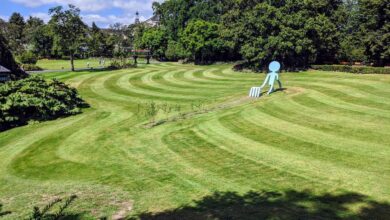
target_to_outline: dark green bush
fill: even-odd
[[[177,61],[181,59],[183,59],[190,56],[191,55],[187,52],[185,50],[181,44],[173,41],[169,41],[167,48],[165,52],[165,57],[170,61]]]
[[[122,67],[122,66],[120,62],[116,60],[113,60],[108,67],[108,68],[114,70],[123,68]]]
[[[26,52],[25,52],[18,57],[19,61],[23,64],[34,64],[34,65],[36,64],[38,60],[37,56],[35,56],[32,52],[28,51]]]
[[[108,69],[114,70],[128,68],[136,68],[137,66],[137,64],[133,64],[125,61],[126,60],[119,61],[121,60],[112,60],[109,66],[108,65]]]
[[[358,66],[338,65],[312,65],[312,68],[316,70],[327,71],[341,72],[345,72],[359,74],[390,74],[390,68],[378,67]]]
[[[16,81],[11,81],[4,84],[0,85],[0,131],[27,124],[31,121],[39,121],[52,120],[61,117],[81,113],[81,108],[88,107],[88,104],[81,99],[76,90],[57,80],[47,81],[38,76],[33,76],[22,80]]]
[[[24,71],[38,71],[43,70],[41,67],[37,66],[34,64],[22,64],[22,67]]]

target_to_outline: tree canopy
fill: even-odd
[[[306,67],[312,64],[336,63],[342,61],[361,61],[372,62],[377,65],[384,65],[389,63],[389,0],[337,0],[323,1],[309,0],[305,1],[295,0],[272,1],[266,0],[251,0],[247,1],[237,0],[210,1],[194,0],[168,0],[161,3],[154,3],[155,14],[161,18],[161,25],[166,31],[169,45],[162,43],[160,49],[169,50],[179,43],[185,48],[190,50],[188,57],[195,59],[197,51],[192,49],[185,33],[189,34],[185,29],[191,29],[195,20],[200,20],[218,25],[218,38],[224,45],[223,49],[229,48],[229,53],[221,53],[225,56],[208,56],[206,60],[224,59],[224,60],[244,58],[248,66],[258,69],[273,59],[278,59],[287,67],[292,69]],[[207,53],[212,54],[214,49],[209,47]],[[193,36],[201,31],[194,30]]]
[[[69,5],[69,9],[64,10],[62,6],[55,7],[49,10],[52,17],[49,23],[53,31],[53,35],[54,39],[53,44],[54,50],[59,52],[70,56],[71,64],[71,68],[74,72],[74,57],[75,53],[79,50],[84,41],[86,34],[86,30],[87,26],[82,22],[80,15],[80,10],[73,5]]]
[[[217,61],[244,60],[246,66],[258,70],[264,68],[269,61],[279,59],[287,69],[305,68],[313,64],[332,64],[342,62],[363,62],[369,65],[382,66],[390,64],[390,0],[330,0],[326,1],[310,0],[284,0],[278,1],[260,0],[167,0],[160,3],[153,3],[154,16],[160,20],[157,26],[152,26],[145,23],[126,25],[117,23],[105,29],[100,29],[94,22],[90,28],[82,22],[79,9],[71,5],[67,8],[55,7],[50,10],[51,20],[47,25],[40,19],[31,17],[26,20],[18,13],[13,13],[8,22],[0,19],[0,31],[7,39],[9,48],[18,57],[26,52],[31,52],[39,57],[68,57],[72,58],[84,56],[103,57],[122,57],[129,56],[132,49],[150,49],[154,58],[161,60],[174,60],[185,59],[201,65]]]

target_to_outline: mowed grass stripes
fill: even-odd
[[[317,217],[321,219],[372,217],[373,213],[380,217],[389,216],[390,187],[390,75],[357,75],[314,71],[280,74],[286,89],[258,99],[247,98],[249,88],[260,85],[264,78],[263,74],[233,72],[230,65],[195,66],[172,63],[155,64],[134,69],[69,73],[46,73],[45,78],[58,78],[76,87],[91,107],[80,115],[38,124],[34,124],[0,133],[0,202],[5,210],[13,211],[4,219],[15,219],[26,218],[31,212],[34,205],[43,206],[55,198],[76,194],[79,198],[69,207],[69,212],[80,214],[81,218],[91,219],[121,215],[143,219],[169,219],[173,218],[204,219],[245,218],[250,216],[240,215],[243,209],[224,202],[221,216],[203,211],[218,210],[217,201],[207,196],[229,192],[241,196],[244,205],[248,195],[261,195],[265,191],[288,196],[295,192],[294,203],[297,207],[293,208],[290,203],[279,203],[274,207],[284,214],[276,217],[293,218]],[[215,201],[205,208],[196,209],[200,201]],[[261,214],[251,216],[273,217],[264,210]],[[271,207],[276,204],[264,200],[261,204]],[[353,201],[339,195],[356,195]],[[313,212],[304,213],[305,207]],[[311,204],[319,202],[320,206]]]

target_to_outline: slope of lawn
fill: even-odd
[[[40,124],[34,124],[0,133],[0,212],[9,211],[13,213],[4,215],[4,219],[26,218],[35,206],[42,207],[54,199],[77,195],[77,199],[66,209],[71,217],[89,219],[102,217],[115,218],[128,217],[146,219],[385,219],[390,215],[390,75],[358,75],[313,71],[297,73],[285,73],[280,76],[286,89],[260,99],[247,99],[248,88],[260,84],[265,75],[233,72],[230,65],[195,66],[170,63],[162,63],[127,70],[44,74],[48,78],[57,78],[77,87],[81,95],[92,107],[79,115]]]

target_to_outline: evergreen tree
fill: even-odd
[[[379,66],[383,66],[390,63],[390,0],[359,0],[360,23],[361,33],[363,37],[363,43],[365,46],[365,53],[367,56],[369,61],[374,63],[374,65]]]
[[[9,45],[12,51],[17,54],[21,54],[24,50],[24,37],[25,37],[24,33],[24,29],[26,24],[21,14],[19,13],[14,12],[9,19],[8,23],[8,27],[7,38],[9,41]]]

